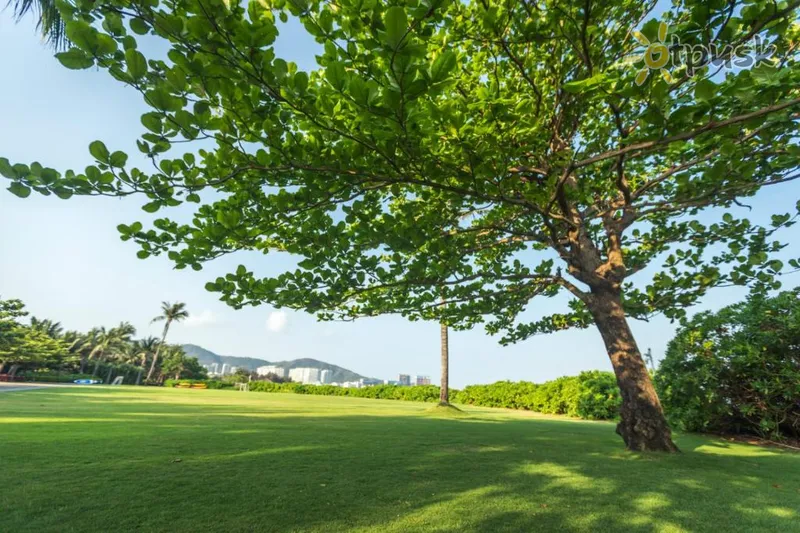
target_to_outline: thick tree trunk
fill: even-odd
[[[111,383],[111,379],[113,368],[110,367],[106,378],[105,384],[109,384]]]
[[[667,423],[658,397],[643,359],[628,324],[622,305],[619,291],[607,290],[593,290],[589,308],[603,339],[616,376],[622,397],[621,420],[617,427],[617,432],[625,441],[627,449],[634,451],[654,451],[675,452],[679,451],[671,439],[671,432]]]
[[[135,385],[138,386],[141,384],[141,379],[143,372],[145,361],[144,363],[143,361],[142,366],[139,367],[136,380]]]
[[[86,368],[87,362],[87,358],[84,356],[81,357],[79,373],[84,374]]]
[[[444,323],[440,323],[441,353],[440,352],[441,362],[440,400],[439,405],[449,405],[449,349],[448,326]]]

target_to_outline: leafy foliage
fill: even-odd
[[[715,313],[707,312],[696,315],[681,329],[670,343],[665,357],[656,376],[656,384],[668,415],[673,424],[691,431],[710,431],[728,433],[752,433],[772,438],[784,436],[800,437],[800,288],[769,298],[762,293],[754,293],[747,301],[727,307]]]
[[[52,364],[67,351],[66,345],[58,339],[51,337],[48,332],[40,327],[24,325],[18,321],[28,314],[24,309],[24,304],[19,300],[0,300],[0,362],[20,364],[27,367],[37,365],[48,365]]]
[[[455,402],[482,406],[529,410],[546,414],[561,414],[588,419],[613,419],[618,416],[621,399],[614,375],[608,372],[591,371],[582,373],[578,376],[564,377],[541,384],[526,382],[499,382],[489,385],[471,385],[454,395]]]
[[[25,197],[31,190],[66,197],[76,194],[145,195],[147,213],[201,200],[200,191],[213,189],[215,201],[200,206],[190,224],[160,217],[150,230],[138,222],[118,227],[123,238],[140,243],[140,258],[167,252],[178,268],[200,269],[205,261],[242,249],[299,255],[298,269],[263,279],[243,266],[207,285],[234,307],[266,302],[317,312],[324,318],[398,312],[413,319],[446,317],[447,324],[464,328],[483,321],[509,343],[542,332],[591,324],[587,308],[599,288],[623,289],[626,311],[637,318],[663,312],[674,318],[715,285],[759,279],[772,283],[783,266],[769,255],[782,247],[772,234],[793,222],[794,213],[778,214],[773,227],[761,228],[728,212],[715,224],[700,223],[694,215],[707,205],[727,209],[740,197],[797,177],[797,88],[795,3],[777,10],[771,2],[681,3],[664,15],[673,36],[688,44],[734,45],[749,51],[757,37],[775,49],[775,64],[733,71],[712,80],[708,68],[676,67],[672,82],[653,76],[640,88],[625,60],[640,46],[625,36],[655,5],[629,1],[544,7],[532,18],[527,4],[410,0],[393,5],[377,3],[176,1],[81,1],[61,6],[73,48],[59,58],[69,68],[99,67],[140,92],[152,110],[144,115],[140,150],[157,163],[157,171],[126,167],[127,156],[96,140],[89,149],[96,161],[82,173],[0,161],[0,172],[12,180],[11,191]],[[316,71],[304,72],[275,54],[276,17],[296,17],[323,48]],[[554,295],[564,288],[576,297],[568,312],[529,322],[515,322],[532,297]],[[136,48],[141,35],[163,39],[169,60],[147,58]],[[649,284],[632,284],[630,276],[663,257],[664,264]],[[203,140],[214,147],[169,157],[174,145]],[[643,25],[643,34],[654,34],[657,20]]]

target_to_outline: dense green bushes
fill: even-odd
[[[461,391],[451,389],[452,402],[482,406],[530,410],[550,414],[564,414],[589,419],[611,419],[617,416],[620,400],[614,376],[607,372],[592,371],[573,377],[565,377],[539,385],[527,382],[500,382],[489,385],[472,385]],[[439,402],[439,386],[414,386],[379,385],[361,388],[345,388],[328,385],[307,385],[296,383],[276,383],[261,381],[250,383],[250,391],[342,396],[424,402]]]
[[[756,294],[743,303],[727,307],[716,313],[700,313],[680,330],[670,343],[656,378],[656,386],[672,426],[689,431],[706,431],[726,433],[751,433],[771,438],[800,437],[800,300],[800,288],[769,298]]]
[[[265,392],[280,392],[300,394],[359,397],[364,398],[427,402],[439,402],[439,387],[430,385],[420,386],[379,385],[360,388],[347,388],[328,385],[308,385],[297,383],[274,383],[266,381],[256,381],[249,384],[250,391]]]
[[[529,410],[546,414],[562,414],[589,419],[614,419],[617,415],[620,402],[620,398],[614,375],[608,372],[593,371],[582,373],[578,376],[563,377],[542,384],[503,381],[488,385],[472,385],[454,395],[454,402],[482,406]]]

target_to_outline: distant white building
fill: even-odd
[[[221,368],[220,374],[224,376],[225,375],[229,372],[229,365],[226,363],[224,363]]]
[[[325,384],[326,384],[330,383],[331,379],[331,374],[330,370],[326,369],[324,369],[319,372],[319,379],[320,383]]]
[[[302,383],[315,383],[320,381],[320,373],[319,369],[313,368],[294,368],[289,370],[289,377],[293,382]]]
[[[418,375],[414,377],[414,381],[412,383],[416,385],[430,385],[431,381],[429,376]]]
[[[281,378],[286,377],[286,369],[282,367],[273,365],[265,365],[257,368],[256,371],[259,376],[265,376],[268,374],[274,374]]]

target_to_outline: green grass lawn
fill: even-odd
[[[469,409],[462,417],[440,418],[426,412],[430,405],[365,399],[201,390],[78,387],[0,393],[0,532],[41,531],[491,531],[743,531],[800,532],[800,455],[690,435],[677,436],[683,454],[674,456],[626,453],[611,424],[573,421],[491,409]]]

